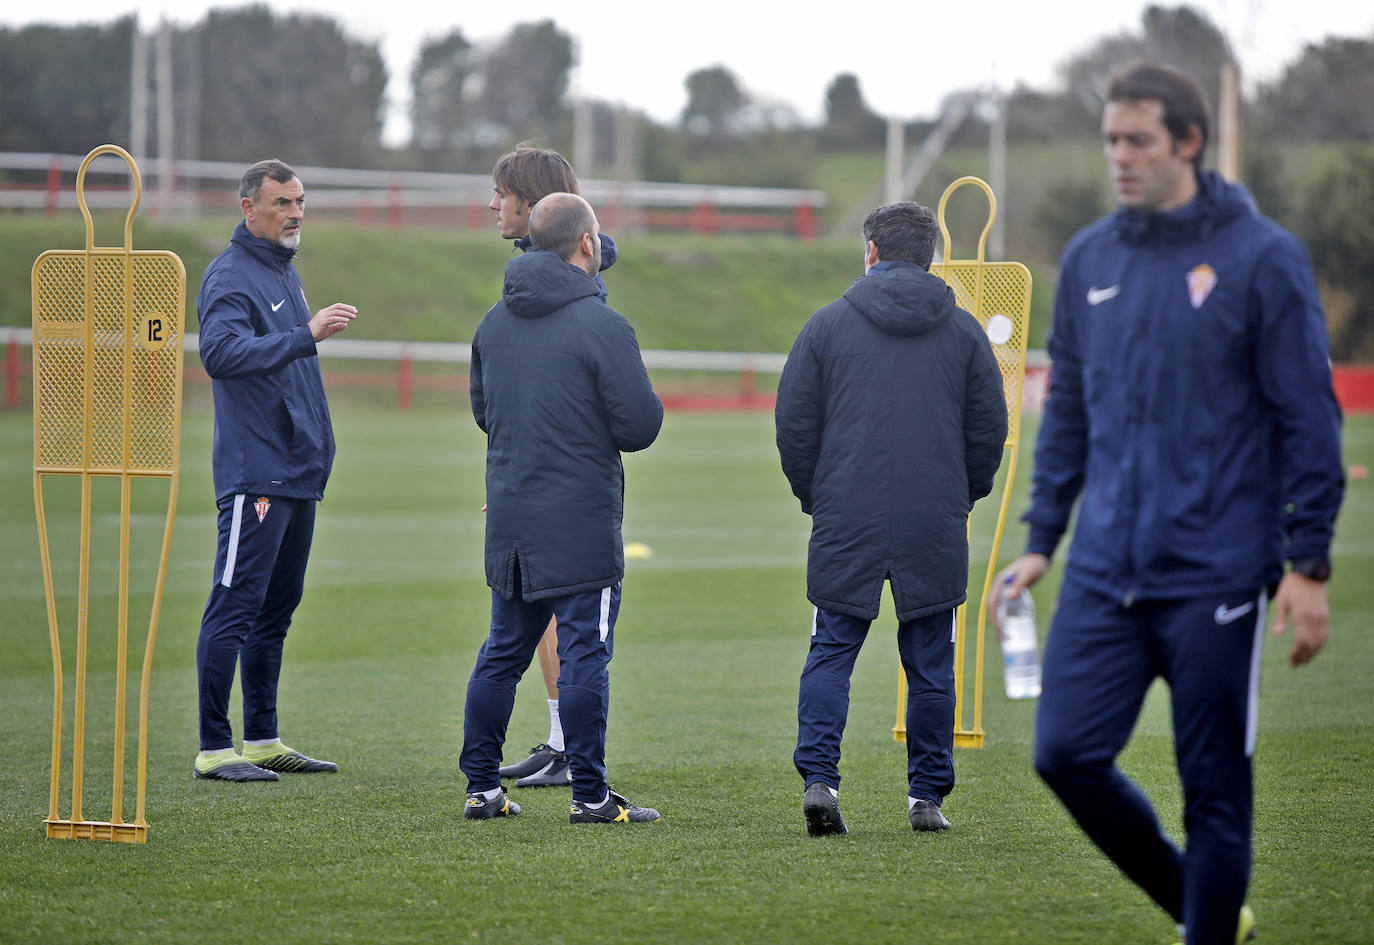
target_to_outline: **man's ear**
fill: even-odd
[[[866,242],[865,263],[866,267],[870,267],[880,261],[877,245],[874,241],[870,240]]]
[[[1196,125],[1190,125],[1186,135],[1181,139],[1175,140],[1175,152],[1183,159],[1191,163],[1196,157],[1204,145],[1203,135],[1200,128]]]

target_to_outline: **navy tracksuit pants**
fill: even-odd
[[[216,750],[234,746],[227,710],[236,664],[240,664],[245,739],[270,739],[278,737],[276,699],[283,646],[292,615],[301,598],[317,508],[315,500],[243,495],[228,497],[218,510],[219,537],[212,588],[204,613],[197,646],[201,750]]]
[[[558,681],[559,707],[575,802],[599,804],[608,792],[604,760],[609,693],[608,665],[613,655],[613,635],[621,598],[620,583],[596,591],[527,601],[517,598],[507,601],[493,590],[490,634],[480,649],[467,687],[463,728],[465,736],[458,765],[468,779],[468,793],[483,792],[501,787],[498,770],[518,680],[529,666],[550,618],[556,616],[560,670]],[[519,586],[518,564],[514,583]]]
[[[1188,945],[1232,945],[1250,873],[1252,804],[1251,757],[1254,751],[1260,650],[1266,596],[1259,590],[1189,600],[1139,601],[1128,607],[1069,578],[1064,583],[1046,646],[1035,737],[1035,767],[1095,844],[1185,929]],[[1183,789],[1187,850],[1180,852],[1161,828],[1149,799],[1115,764],[1138,718],[1146,692],[1157,676],[1170,686],[1176,758]]]
[[[898,649],[908,685],[906,716],[909,796],[939,803],[953,790],[955,779],[953,760],[954,696],[954,611],[950,610],[898,623]],[[838,790],[840,749],[848,711],[851,673],[872,621],[816,608],[814,615],[810,647],[801,677],[798,707],[798,739],[793,761],[806,786],[819,781]]]

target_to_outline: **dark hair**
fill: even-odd
[[[515,150],[501,157],[497,162],[492,173],[493,182],[503,191],[517,195],[531,207],[545,196],[554,193],[580,194],[579,182],[569,162],[556,151],[519,144]]]
[[[255,200],[265,177],[281,183],[287,183],[296,178],[296,172],[288,165],[278,159],[269,159],[252,164],[245,172],[240,181],[240,196]]]
[[[933,258],[938,225],[935,215],[930,209],[913,202],[902,202],[881,207],[871,212],[863,222],[863,235],[866,242],[871,241],[877,246],[879,261],[904,261],[914,263],[928,270]]]
[[[569,262],[576,251],[582,235],[594,232],[596,224],[595,216],[589,205],[579,196],[564,192],[547,195],[537,203],[530,216],[530,233],[533,249],[552,251]]]
[[[1109,85],[1106,98],[1110,102],[1156,100],[1163,105],[1163,121],[1175,143],[1187,138],[1190,127],[1197,127],[1201,133],[1202,145],[1193,159],[1194,168],[1200,170],[1209,135],[1209,119],[1202,90],[1193,77],[1180,71],[1149,63],[1141,63],[1116,76]]]

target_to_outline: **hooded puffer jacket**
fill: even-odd
[[[985,332],[971,314],[956,306],[952,290],[942,280],[911,262],[878,262],[837,301],[817,311],[803,328],[789,355],[778,390],[775,431],[783,469],[812,524],[808,561],[808,598],[826,611],[876,619],[884,580],[890,580],[899,620],[908,620],[956,607],[965,600],[968,574],[967,517],[975,501],[990,492],[1007,437],[1007,416],[1000,371]]]
[[[502,300],[486,314],[473,339],[470,378],[471,403],[476,423],[487,434],[485,567],[489,585],[506,599],[532,600],[597,590],[618,583],[624,572],[622,537],[624,479],[620,453],[648,448],[660,430],[664,410],[650,383],[633,330],[625,318],[601,301],[597,281],[551,252],[535,251],[511,260],[506,269]]]

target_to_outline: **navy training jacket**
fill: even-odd
[[[816,312],[804,326],[789,354],[779,386],[775,415],[777,444],[784,473],[813,524],[808,555],[808,599],[820,608],[869,620],[877,618],[884,579],[890,579],[898,619],[905,621],[952,608],[966,600],[968,571],[967,517],[975,501],[990,493],[1007,437],[1007,416],[1001,373],[985,332],[971,313],[957,307],[950,286],[912,262],[878,262],[837,300]]]
[[[598,282],[550,251],[535,251],[511,260],[506,268],[502,300],[487,313],[473,337],[469,395],[476,424],[487,434],[485,567],[488,584],[505,599],[532,600],[597,590],[619,582],[624,572],[622,537],[624,478],[621,453],[645,449],[654,441],[662,424],[663,408],[650,383],[632,326],[599,298]],[[520,587],[513,575],[519,561]]]
[[[214,408],[213,472],[217,503],[240,493],[321,500],[335,455],[335,443],[314,340],[308,326],[311,315],[298,273],[292,263],[296,252],[252,235],[242,221],[235,227],[229,247],[208,265],[197,300],[200,357],[212,381]]]
[[[1194,202],[1162,215],[1120,210],[1077,233],[1064,251],[1048,349],[1054,368],[1035,456],[1028,551],[1051,555],[1067,526],[1075,500],[1083,494],[1066,573],[1119,600],[1184,598],[1274,585],[1282,575],[1284,557],[1327,557],[1344,488],[1340,454],[1340,412],[1332,385],[1325,323],[1307,253],[1291,234],[1258,213],[1245,189],[1205,171]]]

